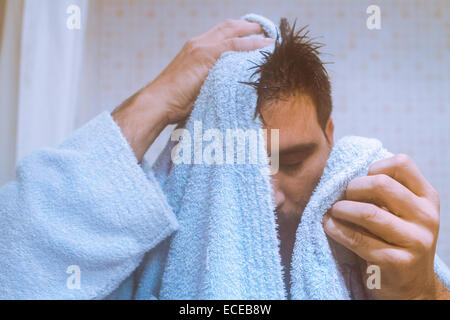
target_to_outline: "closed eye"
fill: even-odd
[[[299,171],[302,167],[305,161],[317,150],[318,146],[316,143],[305,143],[307,144],[302,144],[290,147],[284,150],[281,150],[279,159],[280,169],[281,170],[290,174],[293,174]]]
[[[290,164],[280,164],[280,169],[284,171],[290,172],[294,172],[298,170],[302,167],[303,161],[301,161],[296,163]]]

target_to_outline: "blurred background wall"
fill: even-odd
[[[441,227],[438,249],[440,255],[450,266],[450,2],[445,0],[392,0],[388,1],[344,0],[224,0],[220,1],[192,0],[128,0],[0,0],[0,185],[14,177],[14,164],[25,155],[36,148],[56,145],[74,130],[102,111],[113,109],[129,96],[155,78],[174,57],[189,38],[204,32],[226,18],[238,18],[249,12],[261,14],[278,23],[281,17],[286,17],[292,22],[296,17],[298,26],[309,25],[310,34],[325,45],[323,59],[333,63],[328,65],[333,87],[334,111],[337,138],[347,135],[358,135],[379,138],[390,151],[407,153],[415,160],[425,175],[441,194]],[[377,4],[381,10],[381,30],[368,30],[366,26],[367,6]],[[67,30],[67,7],[73,4],[80,6],[82,23],[80,30]],[[145,157],[152,162],[163,146],[172,128],[167,128]]]

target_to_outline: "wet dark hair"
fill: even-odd
[[[253,82],[240,82],[252,86],[256,89],[258,96],[255,117],[260,113],[262,121],[261,109],[269,102],[286,98],[296,92],[309,95],[315,105],[318,121],[323,131],[325,132],[325,126],[331,114],[332,108],[331,86],[328,74],[323,63],[319,57],[321,53],[319,50],[323,45],[312,40],[308,35],[309,31],[304,27],[297,31],[295,31],[296,20],[291,28],[286,18],[281,18],[279,26],[280,32],[277,36],[274,49],[272,53],[265,51],[260,51],[264,58],[261,64],[256,64],[250,69],[257,68],[253,75],[260,73],[259,81]],[[281,35],[281,42],[278,41]]]

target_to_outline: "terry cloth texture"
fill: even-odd
[[[258,164],[207,164],[191,155],[192,163],[171,165],[170,159],[174,143],[170,142],[156,163],[154,169],[180,225],[169,245],[158,294],[161,299],[284,299],[288,297],[283,278],[283,272],[291,272],[291,287],[290,298],[295,299],[347,299],[351,297],[321,224],[322,216],[342,194],[348,182],[358,176],[365,175],[372,162],[391,156],[377,140],[358,137],[345,137],[338,142],[332,152],[321,180],[304,211],[296,236],[296,241],[290,270],[283,270],[280,257],[269,172],[266,159]],[[254,63],[260,63],[263,56],[259,50],[247,52],[228,52],[222,55],[210,72],[202,87],[192,113],[185,126],[189,134],[186,138],[193,137],[201,122],[203,132],[212,129],[220,130],[211,140],[225,138],[227,129],[239,129],[243,132],[257,132],[261,127],[260,119],[254,117],[257,95],[252,87],[238,82],[256,80],[257,75],[252,75]],[[268,35],[275,38],[279,30],[270,20],[255,14],[250,14],[241,18],[260,23]],[[437,257],[437,271],[448,279]],[[253,150],[250,144],[246,150],[264,156],[265,151]],[[189,151],[201,150],[201,146],[195,145],[190,147]],[[273,51],[274,44],[262,50]],[[225,143],[222,152],[224,156],[227,152]],[[149,286],[141,284],[148,291]]]
[[[0,299],[284,299],[288,297],[283,278],[283,272],[291,272],[291,298],[296,299],[351,299],[320,223],[322,215],[340,196],[349,180],[365,173],[372,162],[390,156],[377,140],[354,137],[342,138],[334,147],[322,177],[305,210],[297,232],[291,268],[285,271],[281,267],[269,172],[265,148],[258,148],[258,153],[264,160],[255,164],[204,164],[208,159],[193,158],[194,163],[174,164],[170,161],[172,148],[176,142],[170,142],[152,169],[146,162],[139,165],[129,145],[109,113],[104,112],[81,128],[57,147],[39,150],[25,157],[17,166],[16,179],[0,189]],[[252,81],[250,68],[263,57],[259,50],[248,52],[228,52],[223,54],[206,79],[185,128],[192,133],[200,121],[204,131],[215,128],[215,140],[228,129],[256,130],[261,140],[261,122],[253,117],[257,98],[254,89],[237,81]],[[261,23],[269,36],[275,37],[278,30],[268,19],[252,14],[243,18]],[[450,288],[450,271],[436,256],[435,271]],[[195,143],[189,148],[193,151],[202,148]],[[253,144],[249,152],[256,150]],[[273,50],[273,45],[264,49]]]

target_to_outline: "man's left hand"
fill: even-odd
[[[449,293],[434,273],[434,259],[439,228],[440,204],[438,194],[422,174],[415,163],[407,155],[399,154],[393,157],[375,162],[370,167],[367,176],[356,178],[349,182],[345,194],[345,200],[337,201],[323,218],[324,230],[331,238],[351,250],[367,262],[367,265],[377,265],[381,272],[381,289],[366,289],[370,297],[376,299],[426,299],[449,298]]]

